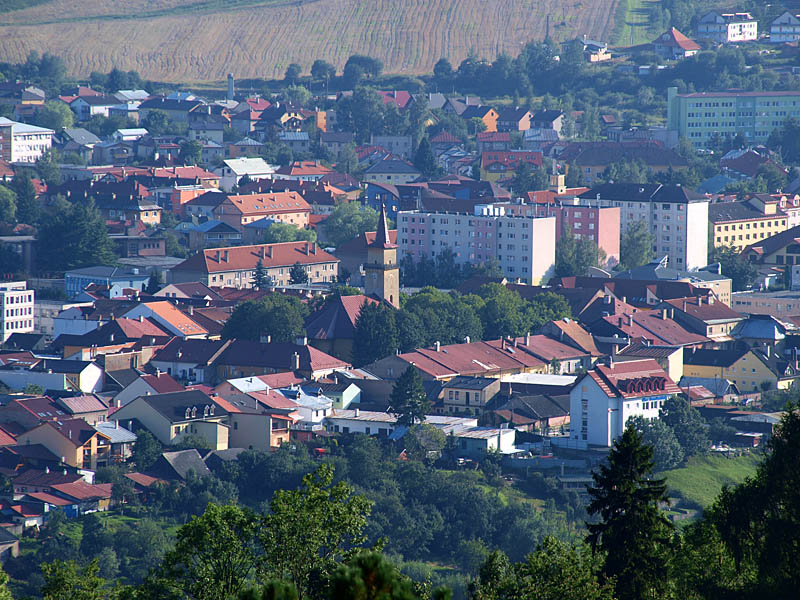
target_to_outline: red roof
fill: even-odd
[[[480,142],[511,142],[510,132],[479,132],[477,135],[477,140]]]
[[[258,111],[262,111],[267,109],[272,105],[269,101],[263,98],[249,98],[244,101],[250,106],[252,110]]]
[[[676,29],[672,27],[657,39],[653,41],[653,45],[656,45],[681,48],[685,51],[696,51],[700,49],[699,45]]]
[[[16,444],[16,439],[11,433],[7,432],[4,428],[0,427],[0,446],[7,446]]]
[[[168,374],[163,372],[156,375],[144,375],[140,378],[144,381],[159,394],[175,392],[184,390],[185,388]]]
[[[636,398],[657,395],[678,394],[682,391],[654,359],[647,359],[617,363],[612,366],[598,365],[587,374],[592,378],[609,397]]]
[[[460,144],[462,140],[460,140],[445,130],[443,130],[440,132],[430,140],[431,143],[440,144]]]
[[[272,244],[266,244],[203,250],[173,268],[173,271],[187,271],[207,273],[224,272],[255,269],[260,259],[265,268],[291,266],[299,262],[304,265],[326,263],[338,263],[339,259],[320,249],[313,243],[301,241]]]
[[[72,501],[44,492],[32,492],[27,494],[28,497],[56,506],[66,506],[72,504]]]
[[[258,379],[273,388],[279,388],[301,383],[306,380],[292,372],[281,372],[265,375],[256,376]]]
[[[116,323],[127,338],[136,339],[147,336],[166,337],[171,335],[160,327],[156,322],[151,319],[141,319],[143,320],[124,318],[125,317],[116,319]]]
[[[163,482],[163,480],[141,473],[136,472],[132,473],[127,473],[123,475],[135,483],[143,487],[148,487],[156,483]]]
[[[219,211],[224,215],[232,211],[237,214],[248,215],[263,215],[304,212],[311,213],[311,207],[303,197],[296,192],[279,192],[273,193],[235,195],[228,195],[214,211]]]
[[[278,174],[296,176],[306,176],[325,175],[332,172],[333,170],[320,164],[316,161],[296,161],[290,165],[279,168],[276,172]]]
[[[0,159],[0,178],[8,178],[10,179],[14,177],[14,171],[10,163],[4,160]]]
[[[542,166],[543,162],[543,157],[541,152],[516,151],[484,151],[481,156],[481,164],[482,168],[487,169],[490,165],[499,164],[504,166],[509,170],[515,170],[522,161],[537,166]]]
[[[55,490],[66,496],[80,500],[103,499],[110,498],[113,484],[89,484],[82,480],[71,483],[57,484],[50,486]]]
[[[406,107],[412,99],[412,95],[409,91],[377,91],[382,97],[384,104],[394,104],[398,109],[402,109]]]
[[[707,337],[690,332],[685,329],[672,319],[662,317],[661,311],[653,310],[642,310],[633,314],[609,316],[603,317],[605,321],[620,330],[625,335],[636,340],[646,339],[655,345],[668,345],[685,346],[706,343],[710,341]]]

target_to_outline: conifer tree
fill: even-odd
[[[392,391],[390,412],[396,416],[399,424],[410,426],[425,421],[425,417],[430,407],[419,371],[412,364],[404,372],[396,382]]]

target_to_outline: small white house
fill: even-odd
[[[620,362],[614,361],[606,365],[597,365],[579,380],[570,393],[570,440],[575,447],[595,446],[610,447],[617,438],[621,436],[629,419],[638,416],[650,419],[658,418],[661,406],[672,395],[680,393],[680,389],[654,359],[645,359]]]
[[[224,160],[223,165],[219,168],[214,170],[214,173],[220,176],[220,184],[223,189],[230,191],[246,175],[251,180],[255,180],[268,179],[272,178],[276,171],[275,167],[267,163],[261,158],[237,158]]]

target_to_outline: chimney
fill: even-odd
[[[464,339],[464,343],[468,344],[472,341],[471,340],[470,336],[466,335]]]
[[[697,305],[701,307],[703,299],[702,296],[698,296],[697,299]]]
[[[220,254],[221,254],[220,250],[216,250],[215,253],[215,260],[218,262],[220,262]]]
[[[627,314],[626,316],[627,324],[628,326],[632,326],[632,316],[631,314]]]
[[[188,308],[188,311],[189,315],[193,315],[194,311],[194,309],[193,305],[190,304]]]
[[[683,302],[683,309],[682,307],[683,312],[686,312],[687,308],[687,302],[685,299]]]
[[[530,332],[527,332],[525,336],[525,346],[529,346],[530,344],[530,336],[531,336]]]
[[[295,371],[299,370],[300,364],[300,360],[299,353],[295,352],[292,355],[292,370]]]
[[[356,407],[354,410],[354,416],[357,417],[358,417],[360,413],[359,408]]]
[[[229,260],[229,252],[228,250],[224,250],[223,253],[223,259],[226,264]]]
[[[144,321],[144,319],[143,315],[139,315],[138,319],[140,323]]]
[[[661,312],[661,316],[662,320],[667,320],[668,316],[668,312],[666,308],[662,308]]]
[[[435,344],[435,350],[438,354],[439,351],[440,353],[441,345],[439,341],[436,341]]]

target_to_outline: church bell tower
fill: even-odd
[[[364,286],[366,295],[383,299],[395,307],[399,307],[399,267],[397,261],[397,245],[391,242],[389,234],[385,204],[381,209],[378,225],[374,240],[367,245],[367,259],[363,266],[365,273]]]

